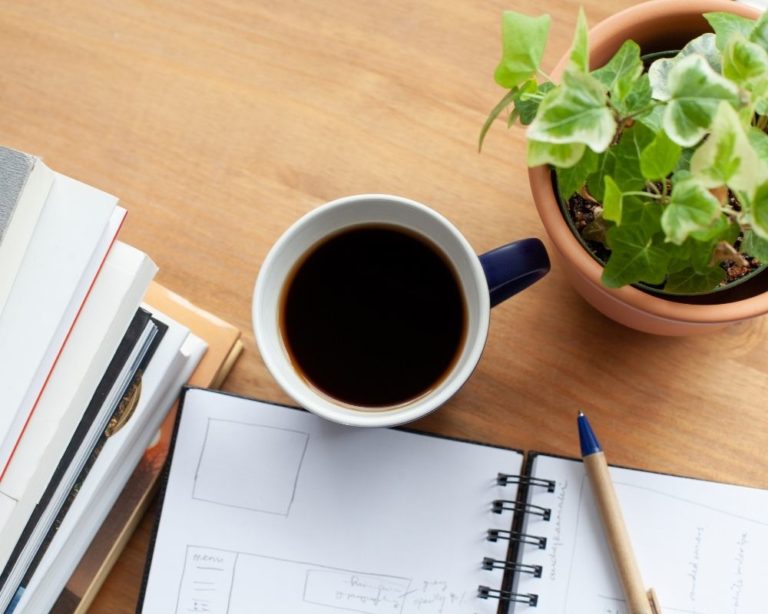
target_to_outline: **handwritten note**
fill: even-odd
[[[177,612],[193,612],[197,613],[226,612],[228,607],[228,598],[233,579],[233,575],[237,554],[218,550],[194,547],[190,547],[187,551],[186,562],[180,588]]]
[[[488,541],[487,529],[510,530],[512,515],[491,513],[493,499],[515,499],[516,485],[502,486],[495,479],[499,472],[515,474],[521,471],[522,455],[514,451],[388,429],[362,429],[337,426],[308,413],[208,391],[190,390],[185,398],[143,603],[143,613],[212,613],[290,612],[296,614],[358,613],[363,614],[496,614],[498,602],[477,597],[478,585],[501,587],[503,569],[483,569],[483,558],[505,559],[508,541]]]

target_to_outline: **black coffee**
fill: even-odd
[[[329,396],[348,404],[370,408],[379,408],[400,404],[420,396],[434,387],[454,364],[465,338],[466,307],[456,274],[443,255],[426,240],[392,226],[364,225],[341,231],[315,246],[295,268],[283,291],[281,310],[281,332],[295,366],[312,385]]]

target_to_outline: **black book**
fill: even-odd
[[[10,612],[26,584],[36,568],[78,492],[79,486],[88,474],[107,438],[130,414],[140,395],[141,377],[167,329],[165,325],[151,317],[148,311],[139,309],[132,320],[116,352],[106,369],[39,503],[35,508],[0,577],[0,607]]]

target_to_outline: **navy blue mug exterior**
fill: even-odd
[[[504,245],[478,256],[488,284],[491,308],[495,306],[531,285],[543,277],[550,269],[550,260],[543,244],[538,238],[527,238]]]

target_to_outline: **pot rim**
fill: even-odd
[[[569,260],[572,267],[598,291],[635,309],[666,319],[699,323],[731,322],[753,317],[768,312],[768,291],[748,298],[725,303],[703,304],[684,303],[653,295],[632,286],[626,286],[614,289],[605,287],[600,280],[603,267],[585,250],[564,219],[554,192],[548,165],[528,168],[530,184],[536,206],[546,230],[558,251]],[[717,11],[725,11],[756,19],[761,13],[755,8],[728,0],[699,0],[695,3],[680,2],[680,0],[651,0],[619,12],[602,21],[589,31],[590,50],[604,46],[618,32],[626,29],[626,24],[653,20],[661,18],[670,19],[680,16]],[[567,54],[562,57],[553,72],[554,77],[560,77],[569,59]]]

